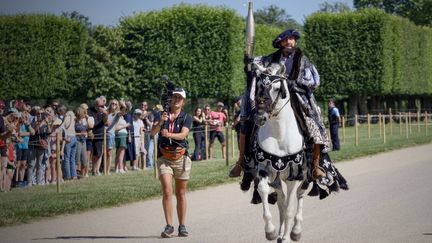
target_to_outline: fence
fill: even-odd
[[[381,140],[383,144],[386,144],[388,140],[395,136],[404,136],[408,140],[414,133],[413,129],[419,135],[429,136],[428,135],[430,116],[427,112],[423,113],[418,112],[416,113],[402,113],[392,114],[390,111],[389,114],[367,115],[357,115],[352,119],[347,120],[342,116],[342,143],[354,140],[355,145],[358,146],[360,142],[371,140],[377,137]],[[354,124],[354,137],[347,136],[346,125],[349,124]],[[366,132],[367,136],[362,136],[361,132]],[[394,132],[398,130],[398,135]]]
[[[366,115],[356,115],[351,119],[346,119],[342,116],[342,126],[339,132],[342,144],[354,143],[356,147],[361,143],[367,143],[373,140],[380,140],[383,145],[393,138],[399,138],[402,136],[408,139],[413,135],[428,136],[430,116],[427,112],[423,113],[404,113],[390,114]],[[223,131],[226,143],[225,160],[226,167],[230,164],[230,160],[236,159],[238,152],[237,145],[237,141],[234,130],[229,125],[223,127]],[[106,157],[106,141],[107,137],[105,128],[103,135],[99,134],[95,134],[98,139],[103,138],[103,153],[104,175],[108,174]],[[207,124],[204,129],[205,143],[205,160],[209,160],[209,134],[212,130]],[[155,164],[157,160],[157,136],[154,140],[153,160]],[[153,166],[154,177],[158,177],[156,166]],[[145,144],[145,138],[144,133],[140,133],[140,137]],[[142,159],[140,167],[144,169],[146,163]],[[57,191],[61,191],[59,184],[60,179],[57,179]],[[195,131],[191,130],[189,134],[190,141]],[[57,146],[56,154],[60,154],[59,150],[60,146]],[[353,128],[346,125],[354,124]],[[57,161],[59,171],[60,161]],[[189,151],[194,151],[193,146]],[[61,175],[60,170],[57,176]],[[195,144],[191,142],[189,144]]]

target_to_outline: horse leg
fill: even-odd
[[[276,229],[275,228],[271,221],[272,217],[269,206],[268,200],[268,196],[270,188],[269,184],[269,180],[268,176],[260,178],[260,179],[257,189],[257,190],[262,200],[263,210],[263,218],[265,222],[265,231],[266,239],[271,241],[276,239],[277,237]]]
[[[279,230],[278,234],[279,238],[282,237],[284,225],[285,219],[284,215],[286,214],[286,207],[284,206],[285,204],[285,193],[284,193],[282,188],[281,188],[277,190],[277,203],[279,214]]]
[[[290,237],[289,239],[288,235],[293,225],[294,217],[296,213],[297,193],[297,189],[300,185],[300,181],[295,181],[286,183],[287,185],[287,197],[285,201],[286,214],[283,216],[285,216],[285,220],[284,227],[285,225],[284,233],[281,240],[282,243],[290,242]]]
[[[294,219],[294,225],[290,235],[291,240],[295,241],[299,241],[301,237],[302,227],[303,218],[302,214],[303,206],[303,198],[305,191],[300,186],[297,190],[297,195],[298,201],[297,208],[297,212]]]

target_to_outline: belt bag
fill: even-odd
[[[177,148],[169,147],[164,147],[166,148],[161,148],[161,152],[163,157],[170,160],[177,160],[181,158],[186,152],[186,149],[181,147],[175,147]]]

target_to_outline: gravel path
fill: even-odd
[[[348,180],[352,190],[333,195],[321,201],[317,198],[306,197],[304,203],[304,223],[303,238],[299,242],[432,242],[432,188],[431,184],[432,164],[432,144],[399,150],[336,164]],[[265,242],[261,205],[250,205],[251,192],[242,193],[237,184],[228,184],[188,193],[188,226],[190,237],[184,238],[160,239],[160,233],[165,224],[160,199],[150,200],[114,208],[104,209],[73,215],[66,215],[22,225],[0,228],[0,242],[123,242],[194,242],[198,243],[217,242],[229,243],[234,242]],[[278,223],[277,208],[272,205],[273,222]]]

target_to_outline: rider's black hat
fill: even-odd
[[[285,39],[290,37],[294,37],[297,41],[300,37],[300,33],[297,31],[293,29],[288,29],[279,34],[273,41],[273,43],[272,43],[274,48],[280,48],[280,42]]]

